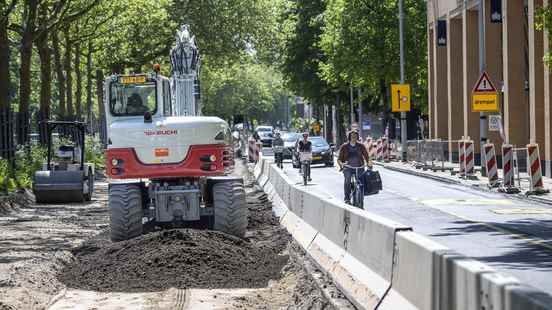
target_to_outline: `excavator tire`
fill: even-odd
[[[115,242],[127,240],[141,235],[143,231],[143,225],[142,221],[143,217],[142,196],[142,192],[140,186],[137,184],[111,184],[109,190],[109,198],[108,202],[111,215],[111,240]]]
[[[243,182],[240,180],[234,180],[230,181],[217,183],[213,187],[214,221],[214,229],[226,233],[242,238],[245,236],[248,223],[248,210],[245,196],[245,192]]]

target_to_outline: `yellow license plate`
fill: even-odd
[[[312,160],[319,160],[323,158],[320,156],[316,156],[312,158],[314,159]]]
[[[120,82],[123,84],[141,84],[146,83],[146,76],[142,75],[140,76],[121,76],[120,78]]]

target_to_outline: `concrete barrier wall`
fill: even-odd
[[[464,310],[468,309],[503,310],[537,310],[552,309],[552,296],[520,283],[517,279],[497,272],[488,266],[459,254],[412,231],[411,227],[395,222],[372,213],[354,208],[335,199],[307,192],[303,186],[295,184],[279,169],[264,157],[254,169],[255,177],[273,202],[275,213],[280,216],[281,223],[317,264],[328,274],[347,297],[360,309],[377,309],[400,310],[418,309],[425,310]]]

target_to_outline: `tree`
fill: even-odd
[[[286,79],[288,87],[298,95],[310,99],[313,103],[321,102],[325,99],[327,100],[331,90],[326,81],[320,78],[319,73],[320,64],[324,62],[326,57],[319,45],[320,36],[323,30],[323,15],[326,8],[325,1],[321,0],[296,0],[295,6],[288,8],[286,20],[292,24],[293,31],[287,37],[283,60],[282,71]]]

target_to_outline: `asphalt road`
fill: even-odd
[[[500,193],[488,193],[462,186],[447,184],[423,178],[376,167],[381,175],[384,189],[379,194],[365,197],[365,208],[372,212],[413,227],[414,231],[422,234],[437,242],[466,255],[488,264],[499,270],[516,277],[523,282],[552,294],[552,206],[537,204],[533,202],[514,199]],[[311,172],[313,181],[308,185],[309,189],[322,195],[343,199],[343,178],[336,168],[330,168],[313,166]],[[302,180],[297,170],[292,168],[288,159],[284,167],[286,174],[300,185]],[[265,151],[266,156],[271,153]]]

